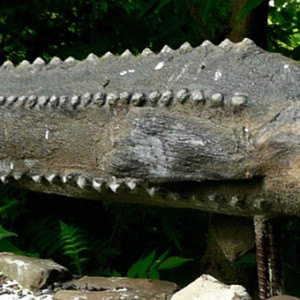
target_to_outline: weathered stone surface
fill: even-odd
[[[63,290],[55,293],[54,299],[59,300],[64,300],[73,299],[74,295],[83,297],[87,296],[87,299],[134,299],[134,296],[138,296],[138,299],[168,299],[178,288],[176,284],[171,282],[158,280],[144,279],[137,279],[113,277],[92,277],[86,276],[77,280],[73,280],[64,284],[65,287],[70,287],[75,290]]]
[[[17,281],[20,285],[33,291],[37,290],[50,284],[56,281],[61,281],[69,279],[71,275],[68,269],[50,260],[40,259],[22,256],[11,253],[4,252],[0,254],[0,269],[4,274],[13,279]]]
[[[130,300],[134,299],[145,300],[163,300],[170,299],[171,296],[157,295],[142,292],[138,291],[126,291],[125,289],[122,291],[105,291],[99,292],[77,291],[73,291],[63,290],[56,292],[53,296],[53,300],[110,300],[126,300],[124,299]]]
[[[226,285],[220,282],[212,276],[204,274],[193,282],[172,296],[171,300],[188,300],[186,299],[193,300],[250,300],[251,298],[243,287],[239,285]]]
[[[72,283],[79,287],[90,285],[97,288],[113,289],[124,288],[139,290],[150,292],[154,292],[156,294],[161,294],[172,293],[179,287],[175,283],[167,281],[148,279],[135,279],[123,277],[94,277],[86,276],[78,280],[73,280]]]
[[[30,66],[26,63],[16,69],[8,61],[0,69],[0,180],[4,183],[11,183],[40,192],[62,194],[78,198],[139,203],[173,207],[191,208],[227,214],[251,217],[258,214],[270,216],[285,215],[300,215],[300,164],[299,160],[300,138],[300,67],[299,63],[274,53],[269,53],[258,47],[250,40],[246,39],[240,43],[234,44],[229,41],[217,46],[207,42],[189,51],[163,51],[156,55],[133,57],[127,52],[120,58],[108,53],[101,58],[77,62],[72,57],[63,62],[55,59],[49,65],[38,59]]]
[[[211,227],[212,225],[216,238],[217,242],[225,256],[230,262],[233,262],[253,248],[255,245],[255,240],[253,226],[253,220],[240,217],[234,217],[218,214],[213,214],[211,218]]]

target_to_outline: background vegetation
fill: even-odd
[[[43,195],[16,190],[8,187],[0,186],[0,251],[7,250],[37,256],[51,258],[69,267],[73,272],[89,274],[160,278],[174,281],[180,284],[184,284],[199,276],[200,261],[205,249],[208,215],[202,212],[179,209],[152,208],[134,205],[88,202],[56,196]],[[177,49],[183,42],[188,41],[194,46],[199,45],[205,38],[218,43],[231,34],[234,27],[242,22],[262,4],[264,0],[147,0],[0,0],[0,61],[11,60],[16,64],[25,59],[32,61],[38,56],[48,60],[55,55],[65,60],[69,55],[81,60],[92,52],[100,56],[108,50],[118,55],[128,48],[135,54],[140,53],[146,46],[158,52],[165,44]],[[277,0],[268,6],[267,34],[265,44],[268,50],[278,52],[300,61],[300,0]],[[291,294],[300,295],[300,259],[297,253],[300,248],[300,224],[298,218],[285,222],[283,239],[286,290]],[[232,5],[236,2],[244,3],[236,14],[232,17]],[[180,266],[180,272],[173,269]]]

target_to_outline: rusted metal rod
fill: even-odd
[[[266,240],[267,242],[266,235],[267,232],[266,227],[266,221],[265,217],[257,214],[254,218],[254,227],[255,233],[256,249],[257,261],[258,283],[258,288],[259,300],[266,300],[269,296],[269,287],[268,264],[266,252]]]
[[[269,269],[270,291],[270,296],[275,296],[280,295],[282,294],[281,287],[281,270],[280,247],[280,243],[278,243],[279,236],[277,228],[277,224],[273,224],[270,220],[267,225],[268,234],[269,242]]]

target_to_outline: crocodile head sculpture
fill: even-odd
[[[217,46],[207,42],[194,49],[187,42],[175,51],[165,46],[158,55],[146,49],[136,58],[128,50],[118,57],[108,53],[100,58],[92,54],[80,62],[71,57],[63,61],[55,57],[47,64],[39,57],[31,64],[26,60],[16,67],[9,61],[5,62],[0,69],[0,180],[36,191],[61,194],[80,198],[138,203],[174,207],[183,207],[240,216],[268,215],[300,215],[300,64],[277,54],[271,54],[258,47],[248,39],[236,44],[226,40]]]

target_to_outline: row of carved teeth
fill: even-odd
[[[93,178],[91,179],[83,175],[79,175],[69,174],[62,176],[55,174],[50,174],[48,175],[30,175],[29,178],[36,183],[47,182],[53,184],[74,184],[81,189],[93,189],[100,193],[103,188],[109,188],[112,192],[116,193],[119,188],[123,186],[127,187],[131,190],[133,190],[137,187],[138,181],[134,179],[120,179],[113,177],[108,182],[100,178]],[[0,176],[0,182],[6,184],[13,180],[17,181],[24,177],[29,177],[24,175],[15,173],[16,174],[12,174],[4,175]],[[148,192],[152,197],[154,193],[153,188],[150,188]]]
[[[201,50],[202,49],[210,51],[217,49],[228,51],[234,48],[246,48],[255,44],[250,40],[246,38],[240,43],[233,43],[227,39],[222,42],[217,46],[209,41],[204,41],[199,47],[193,48],[187,41],[183,44],[176,50],[173,49],[166,45],[161,50],[158,54],[156,54],[151,50],[149,48],[145,48],[142,52],[140,56],[136,56],[127,49],[119,56],[114,55],[110,52],[108,52],[102,56],[99,57],[92,53],[88,55],[85,61],[92,63],[96,63],[101,60],[104,60],[110,58],[135,58],[151,56],[158,55],[162,53],[169,53],[178,52],[179,54],[183,53],[187,53],[197,49]],[[32,64],[26,60],[22,61],[18,66],[18,68],[23,69],[32,69],[33,71],[41,69],[44,67],[50,68],[60,66],[67,68],[75,65],[79,62],[71,56],[63,61],[57,57],[53,57],[49,63],[47,64],[43,59],[39,57],[34,60]],[[12,61],[7,61],[3,63],[1,68],[10,70],[14,68]]]
[[[83,108],[88,106],[101,107],[106,106],[115,107],[118,103],[125,104],[131,104],[134,106],[155,106],[166,107],[176,103],[183,104],[188,100],[193,103],[200,103],[204,104],[207,102],[214,106],[222,106],[225,104],[229,104],[236,107],[245,106],[247,102],[247,96],[239,93],[234,94],[229,100],[225,101],[225,96],[221,93],[211,93],[207,95],[202,91],[190,91],[187,89],[181,89],[175,93],[173,90],[167,90],[163,92],[153,91],[146,95],[145,93],[139,92],[132,93],[128,92],[114,93],[107,93],[103,92],[94,94],[88,93],[81,95],[75,95],[70,97],[66,96],[38,96],[34,95],[17,97],[13,95],[7,97],[3,96],[0,96],[0,106],[11,107],[25,107],[30,109],[37,108],[53,108],[72,109]]]

